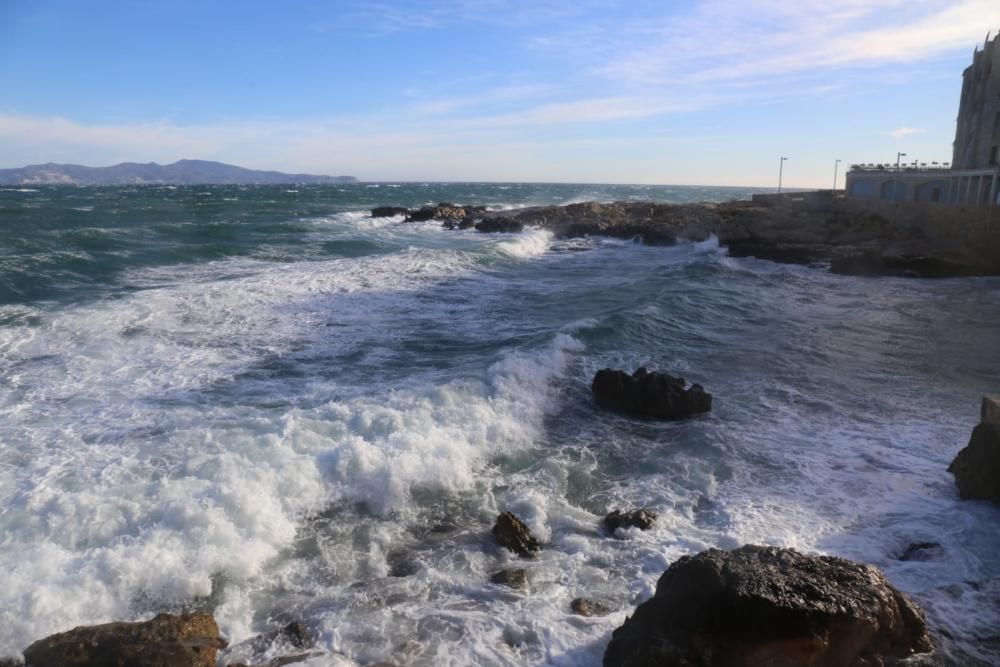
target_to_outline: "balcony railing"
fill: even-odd
[[[865,163],[851,165],[850,172],[888,172],[895,173],[934,171],[950,171],[951,167],[950,163],[942,163],[934,162],[928,163],[918,162],[902,163],[898,166],[894,163]]]

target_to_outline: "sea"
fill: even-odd
[[[368,215],[374,205],[418,206],[445,201],[503,209],[587,201],[715,202],[750,196],[751,190],[731,188],[522,184],[365,183],[333,186],[9,187],[0,189],[0,655],[13,655],[40,637],[77,626],[193,609],[212,611],[230,645],[222,660],[265,660],[289,652],[274,633],[293,620],[303,623],[324,655],[307,658],[308,665],[599,665],[612,630],[653,594],[660,573],[682,555],[755,543],[846,557],[875,565],[926,610],[941,664],[1000,665],[1000,506],[960,499],[947,467],[978,421],[981,396],[1000,391],[1000,278],[855,278],[812,267],[733,257],[715,239],[660,248],[608,238],[558,239],[543,231],[489,234]],[[597,369],[643,367],[679,375],[714,394],[713,412],[682,422],[645,421],[597,409],[589,388]],[[489,530],[501,510],[518,514],[545,546],[536,559],[522,560],[495,545]],[[648,507],[660,517],[652,530],[607,534],[601,520],[609,510]],[[490,583],[491,575],[508,567],[527,570],[527,592]],[[585,618],[570,611],[578,596],[603,602],[612,612]]]

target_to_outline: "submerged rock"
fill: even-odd
[[[614,510],[607,515],[604,520],[605,525],[612,533],[619,528],[627,528],[636,527],[642,530],[648,530],[654,526],[657,516],[653,511],[643,508],[623,512],[619,510]]]
[[[877,665],[933,650],[922,612],[907,596],[892,587],[877,568],[840,558],[803,555],[792,550],[748,545],[733,551],[711,550],[677,560],[659,579],[654,597],[637,608],[635,614],[615,631],[604,655],[605,666],[676,665],[726,665],[732,667],[751,667],[807,665],[829,667]]]
[[[122,622],[80,627],[39,640],[24,651],[26,663],[34,667],[120,667],[144,665],[159,667],[215,667],[217,652],[227,644],[219,635],[219,629],[213,617],[205,612],[180,615],[161,614],[149,621],[132,623]]]
[[[592,383],[592,392],[595,399],[601,406],[635,415],[670,420],[678,420],[711,410],[712,398],[700,385],[695,384],[687,388],[684,379],[659,372],[649,372],[643,366],[630,375],[621,370],[603,369],[597,372]]]
[[[503,512],[498,517],[492,531],[494,537],[498,544],[522,556],[532,556],[542,548],[523,522],[515,515],[509,512]]]
[[[984,422],[974,428],[968,445],[961,450],[949,466],[948,471],[953,473],[962,499],[987,499],[1000,503],[1000,426]]]
[[[917,542],[909,544],[902,553],[898,556],[897,560],[904,561],[922,561],[931,560],[940,556],[943,552],[941,544],[936,542]]]
[[[490,582],[499,585],[501,585],[520,590],[525,591],[529,588],[526,569],[508,569],[497,572],[490,578]]]
[[[384,206],[380,207],[377,207],[371,210],[371,217],[375,218],[401,216],[406,216],[410,214],[410,209],[403,207]]]
[[[585,598],[575,598],[570,605],[571,609],[575,614],[586,617],[597,616],[602,616],[611,613],[612,609],[607,605],[601,602]]]

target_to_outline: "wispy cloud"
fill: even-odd
[[[898,140],[911,135],[923,133],[924,131],[922,128],[904,127],[899,127],[893,130],[888,133],[893,139]]]

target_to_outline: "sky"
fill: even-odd
[[[367,181],[520,181],[775,186],[780,156],[785,156],[784,184],[790,187],[831,187],[836,163],[895,161],[897,151],[926,163],[950,161],[962,72],[989,32],[1000,30],[1000,0],[703,0],[698,2],[558,0],[455,0],[395,1],[136,0],[122,1],[0,0],[0,168],[52,161],[101,166],[126,161],[167,163],[182,158],[210,159],[261,169],[354,176]]]

